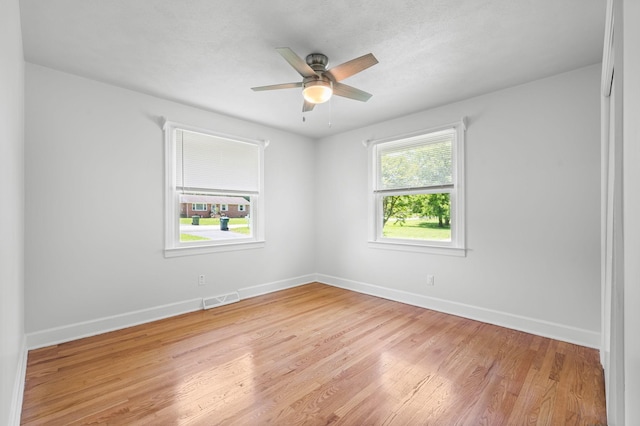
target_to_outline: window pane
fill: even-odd
[[[231,196],[223,194],[216,195],[202,194],[183,194],[179,196],[180,212],[179,225],[180,235],[180,242],[190,242],[237,239],[251,237],[252,231],[250,212],[252,203],[250,195],[235,195]]]
[[[401,195],[385,196],[381,197],[382,221],[382,234],[383,238],[428,240],[433,241],[451,241],[451,210],[449,193],[437,193],[433,194]]]
[[[379,176],[378,189],[390,189],[447,185],[453,184],[452,156],[452,142],[455,134],[450,134],[445,137],[440,137],[433,141],[425,141],[401,145],[393,145],[379,150]]]

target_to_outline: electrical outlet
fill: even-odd
[[[434,286],[435,284],[435,280],[434,275],[427,275],[427,285],[430,286]]]
[[[198,285],[201,286],[205,285],[205,276],[204,274],[200,274],[198,278]]]

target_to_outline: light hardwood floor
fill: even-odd
[[[227,305],[29,352],[22,420],[23,424],[264,425],[329,424],[358,425],[606,425],[603,376],[595,350],[315,283]]]

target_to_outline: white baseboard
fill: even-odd
[[[322,283],[345,289],[467,318],[593,348],[600,349],[600,334],[592,331],[541,320],[473,306],[403,291],[322,274],[309,274],[288,279],[237,289],[241,300],[318,281]],[[35,349],[95,335],[174,316],[202,309],[202,297],[180,302],[64,326],[26,334],[26,348]],[[26,350],[24,363],[26,364]]]
[[[31,350],[75,340],[129,327],[203,309],[202,298],[198,298],[179,302],[126,313],[44,330],[26,334],[26,340],[27,348]],[[238,289],[241,300],[313,282],[316,278],[315,273],[284,280]]]
[[[92,336],[141,324],[199,310],[202,309],[202,298],[198,298],[189,300],[121,314],[44,330],[27,334],[27,345],[30,350],[44,347]]]
[[[16,426],[20,425],[21,416],[25,382],[26,378],[26,374],[28,351],[27,346],[26,335],[22,340],[21,350],[17,368],[11,400],[8,424],[10,426]]]
[[[318,273],[315,279],[319,282],[341,288],[408,304],[504,327],[596,349],[600,349],[600,333],[588,330],[512,314],[459,303],[408,292],[345,279]]]

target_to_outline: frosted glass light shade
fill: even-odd
[[[333,93],[329,83],[319,80],[317,81],[313,81],[306,84],[303,90],[303,96],[306,101],[315,104],[323,103],[329,100]]]

